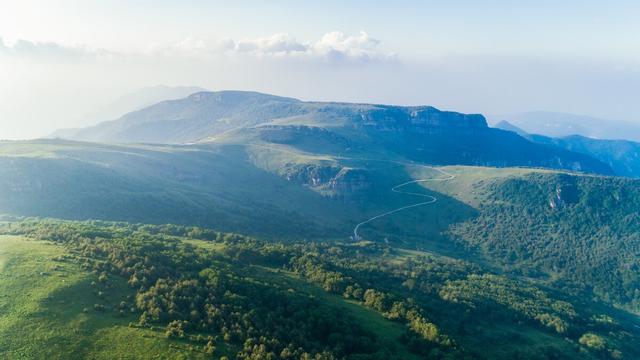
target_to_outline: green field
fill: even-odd
[[[47,358],[52,359],[84,358],[97,359],[203,359],[212,357],[191,342],[167,339],[162,328],[145,328],[137,326],[138,313],[132,314],[127,309],[123,315],[118,311],[120,302],[130,302],[135,293],[122,278],[111,276],[104,284],[98,280],[99,276],[66,259],[67,249],[55,243],[16,236],[0,236],[0,358],[15,359]],[[257,278],[275,287],[290,289],[306,296],[316,298],[354,318],[367,330],[372,332],[382,341],[396,344],[400,356],[404,359],[419,359],[396,341],[405,330],[405,326],[387,320],[374,311],[358,303],[325,292],[313,285],[306,283],[290,272],[255,266],[251,270]],[[211,251],[221,251],[224,245],[198,240],[184,241]],[[216,345],[218,349],[215,355],[222,356],[227,345],[221,342]],[[105,310],[95,310],[95,304],[103,305]]]
[[[86,271],[76,264],[57,260],[66,251],[63,247],[50,243],[9,236],[0,236],[0,359],[36,359],[40,358],[57,359],[83,358],[100,359],[206,358],[206,354],[196,351],[190,351],[185,343],[166,339],[161,331],[129,327],[129,322],[137,322],[137,316],[129,314],[121,315],[113,309],[122,301],[126,301],[133,293],[122,279],[111,277],[106,286],[98,281],[98,275]],[[94,304],[105,305],[105,311],[95,311]],[[105,295],[99,296],[101,290]]]

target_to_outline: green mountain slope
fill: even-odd
[[[17,237],[0,236],[0,323],[0,357],[7,359],[24,359],[47,358],[55,359],[72,358],[110,359],[117,358],[186,357],[204,360],[205,355],[192,352],[179,342],[166,339],[160,332],[142,328],[128,327],[129,322],[138,320],[127,308],[124,315],[109,313],[100,307],[106,304],[116,305],[123,301],[129,301],[134,294],[123,279],[114,278],[107,287],[98,282],[98,276],[82,268],[81,264],[64,261],[67,251],[51,242],[35,241]]]
[[[222,229],[271,236],[309,236],[320,233],[333,234],[349,234],[349,229],[340,218],[345,216],[338,203],[326,200],[319,194],[255,166],[243,147],[120,146],[102,145],[47,140],[24,143],[3,143],[0,152],[0,212],[28,216],[44,216],[74,219],[106,219],[162,223],[167,222],[211,226]]]
[[[152,223],[171,223],[206,226],[228,231],[241,232],[267,238],[309,239],[348,238],[356,223],[382,212],[414,202],[413,196],[399,196],[389,190],[395,185],[412,179],[406,168],[419,166],[393,160],[370,161],[356,154],[352,157],[310,154],[289,146],[268,144],[243,145],[229,144],[206,144],[195,146],[120,146],[46,140],[29,142],[7,142],[0,145],[0,213],[16,215],[79,219],[97,219]],[[387,234],[391,241],[422,242],[426,233],[436,239],[449,223],[471,215],[472,209],[458,201],[442,196],[441,203],[450,210],[444,212],[426,207],[400,217],[390,218],[371,225],[363,230]],[[422,214],[434,220],[429,222],[415,221]]]
[[[586,176],[553,172],[539,172],[525,171],[519,174],[506,171],[483,173],[474,168],[457,168],[447,170],[456,175],[456,179],[446,184],[426,184],[433,189],[447,193],[478,208],[478,216],[470,220],[455,224],[450,229],[450,238],[487,257],[510,273],[537,278],[545,283],[573,294],[583,294],[639,312],[640,281],[637,275],[640,264],[640,243],[637,211],[640,200],[640,183],[636,180],[608,177]]]

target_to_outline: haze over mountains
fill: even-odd
[[[171,86],[160,85],[143,88],[131,93],[126,94],[118,98],[94,112],[84,116],[81,122],[88,125],[94,125],[101,122],[119,118],[125,114],[154,104],[165,100],[178,99],[203,90],[202,88],[193,86]],[[71,137],[80,129],[75,128],[73,129],[60,129],[53,133],[50,137]]]
[[[588,116],[564,113],[541,111],[529,111],[531,112],[516,113],[490,116],[492,123],[496,124],[503,120],[505,120],[530,134],[537,134],[552,137],[564,137],[574,135],[578,135],[595,139],[622,140],[640,141],[640,125],[631,122],[602,119]]]
[[[552,137],[528,133],[522,129],[506,121],[502,121],[494,125],[497,128],[513,132],[535,143],[551,145],[590,156],[607,164],[614,170],[615,174],[622,176],[635,177],[640,177],[640,143],[627,140],[618,140],[596,139],[578,135],[573,135],[561,137]]]

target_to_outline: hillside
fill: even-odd
[[[0,145],[0,212],[13,215],[48,217],[80,220],[95,219],[152,223],[172,223],[203,226],[268,238],[289,239],[306,239],[349,238],[356,223],[391,208],[411,204],[414,199],[396,195],[388,190],[394,185],[412,179],[405,167],[420,166],[389,161],[369,161],[365,159],[309,154],[290,147],[278,145],[258,145],[206,144],[195,146],[138,146],[100,145],[65,141],[41,140],[29,142],[8,142]],[[368,227],[399,241],[422,242],[425,233],[437,238],[449,222],[471,215],[465,204],[443,197],[442,203],[447,204],[448,211],[423,208],[405,217],[387,219]],[[426,223],[415,220],[422,215],[434,220]]]
[[[321,233],[329,235],[349,234],[349,225],[338,220],[350,213],[341,209],[338,202],[329,201],[317,193],[253,165],[247,149],[231,146],[218,147],[210,146],[187,147],[173,146],[130,146],[100,145],[52,140],[25,142],[8,142],[0,145],[0,213],[72,219],[99,219],[156,223],[174,223],[205,226],[266,236],[295,237],[306,237]]]
[[[266,243],[242,236],[195,228],[90,222],[30,221],[2,223],[0,289],[10,297],[0,298],[0,355],[8,357],[74,357],[97,358],[130,357],[174,357],[205,358],[226,356],[239,359],[267,358],[368,359],[451,359],[517,359],[560,358],[570,359],[637,358],[635,320],[618,311],[576,298],[567,298],[529,282],[491,274],[469,263],[422,252],[402,250],[368,242],[352,243]],[[485,344],[506,340],[502,346],[489,347]]]
[[[477,217],[450,226],[448,238],[482,255],[509,273],[533,278],[568,293],[581,294],[628,309],[636,313],[640,312],[640,284],[637,274],[640,264],[640,247],[637,209],[640,201],[640,183],[636,180],[610,177],[580,176],[573,174],[521,170],[517,172],[505,171],[497,172],[481,169],[460,167],[446,170],[457,176],[455,180],[445,184],[425,183],[430,188],[450,195],[478,209]]]

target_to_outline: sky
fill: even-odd
[[[310,100],[366,102],[408,105],[431,105],[448,110],[488,114],[502,114],[539,110],[565,112],[640,123],[640,1],[489,1],[298,1],[180,1],[0,0],[0,139],[21,139],[45,136],[60,128],[92,125],[91,115],[124,94],[155,85],[198,86],[213,90],[253,90]]]

